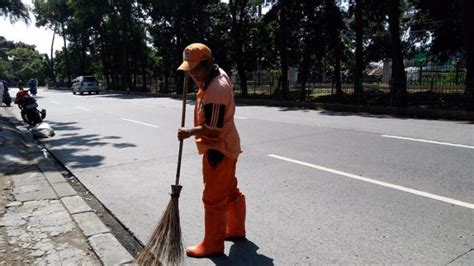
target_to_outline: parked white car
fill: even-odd
[[[99,85],[97,81],[94,76],[79,76],[75,78],[74,78],[72,82],[72,93],[74,94],[78,93],[82,95],[84,92],[88,92],[90,94],[93,92],[97,94],[99,94]]]

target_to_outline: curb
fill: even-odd
[[[115,236],[110,233],[110,229],[103,223],[91,207],[80,197],[76,191],[60,173],[56,169],[54,165],[48,159],[43,156],[43,151],[34,145],[34,140],[33,136],[24,125],[20,124],[17,120],[11,117],[6,117],[13,126],[17,129],[19,134],[23,135],[27,152],[32,158],[32,162],[36,165],[46,178],[47,182],[80,230],[87,240],[89,245],[103,265],[116,265],[129,264],[133,262],[134,258],[122,245]]]
[[[474,112],[468,111],[431,109],[419,107],[396,107],[374,106],[353,105],[337,104],[326,103],[306,102],[282,101],[276,100],[254,99],[235,97],[236,104],[249,105],[255,105],[292,108],[302,108],[316,110],[323,110],[336,112],[367,113],[377,115],[383,115],[429,119],[439,119],[463,121],[474,121]],[[147,97],[165,97],[175,99],[182,99],[182,95],[160,93],[136,92],[132,92],[128,93],[123,91],[109,90],[104,90],[104,92],[135,95]],[[188,95],[188,100],[195,100],[195,95]]]

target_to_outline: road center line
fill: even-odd
[[[52,100],[49,101],[55,104],[59,104],[59,102]]]
[[[344,172],[304,162],[273,154],[268,154],[268,156],[277,159],[309,167],[315,169],[339,175],[347,177],[361,181],[366,182],[401,191],[432,199],[456,205],[467,208],[474,209],[474,204],[453,199],[413,189],[389,183],[380,181],[373,179]]]
[[[152,127],[159,128],[159,126],[146,123],[138,121],[125,118],[120,118],[120,119],[131,122],[140,124]]]
[[[237,119],[247,120],[248,118],[247,117],[235,116],[236,120]]]
[[[92,110],[79,106],[77,106],[74,108],[81,109],[82,110],[91,112]]]
[[[381,135],[382,137],[398,139],[405,140],[421,142],[434,144],[450,146],[457,147],[472,149],[474,149],[474,146],[465,145],[452,143],[442,142],[429,140],[412,138],[404,137],[389,135]]]

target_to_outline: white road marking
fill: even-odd
[[[273,154],[268,154],[268,156],[277,159],[309,167],[315,169],[339,175],[347,177],[361,181],[366,182],[401,191],[432,199],[456,205],[467,208],[474,209],[474,204],[453,199],[421,191],[397,185],[385,182],[380,181],[373,179],[344,172],[304,162]]]
[[[131,122],[140,124],[152,127],[159,128],[159,126],[155,125],[142,122],[138,121],[125,118],[120,118],[120,119]]]
[[[450,146],[457,147],[472,149],[474,149],[474,146],[465,145],[452,143],[442,142],[429,140],[412,138],[404,137],[389,135],[382,135],[382,137],[398,139],[405,140],[421,142],[434,144]]]
[[[55,104],[61,104],[59,102],[52,100],[49,101]]]
[[[91,112],[92,110],[79,106],[77,106],[74,108],[81,109],[82,110]]]
[[[235,116],[236,120],[237,119],[247,120],[248,118],[247,117]]]

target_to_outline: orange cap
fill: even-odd
[[[184,49],[183,54],[183,60],[182,64],[178,67],[178,70],[188,71],[193,69],[195,67],[202,61],[208,59],[212,58],[212,53],[210,49],[205,45],[201,43],[194,43],[189,45]]]

